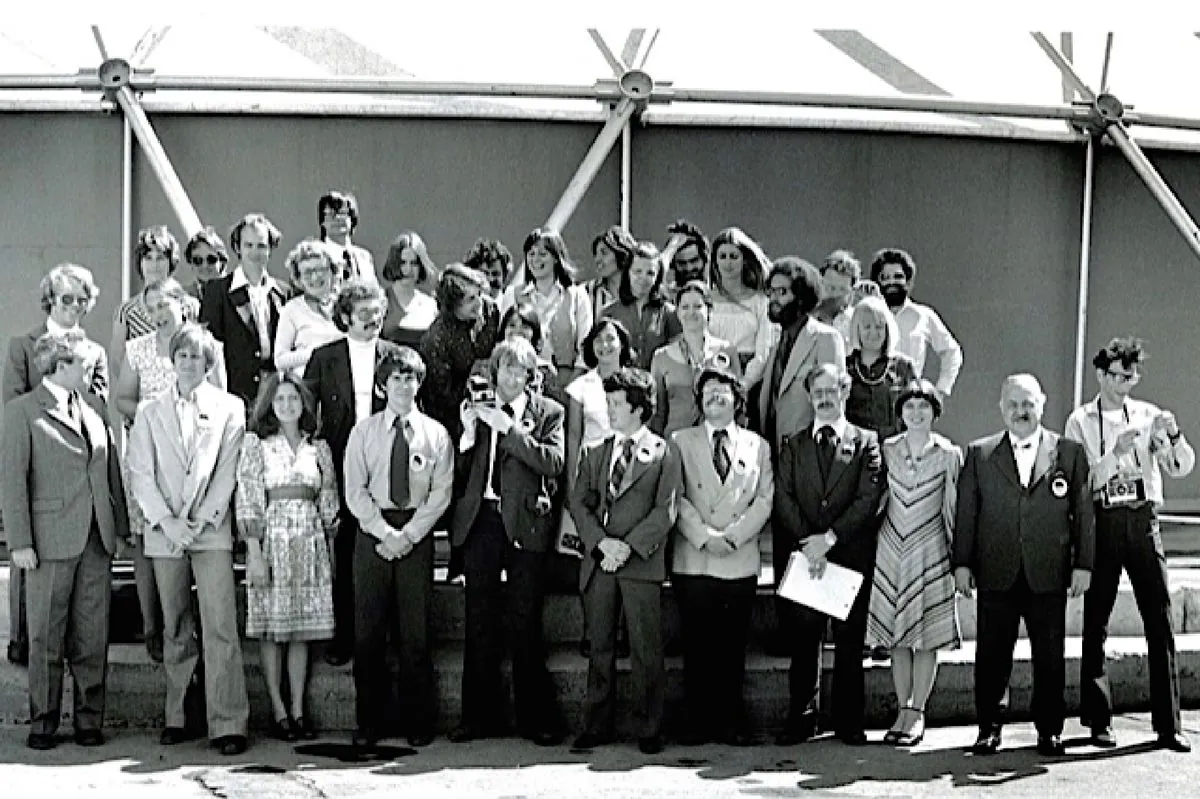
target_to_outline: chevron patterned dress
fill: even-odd
[[[873,646],[927,650],[957,648],[960,638],[953,579],[949,557],[956,498],[956,484],[963,457],[960,448],[941,436],[932,435],[932,445],[917,457],[911,457],[903,434],[885,440],[883,447],[888,479],[886,515],[879,537],[872,595],[870,600],[867,643]]]

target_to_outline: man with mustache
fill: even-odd
[[[813,315],[819,320],[834,327],[842,336],[848,347],[850,339],[850,325],[854,302],[854,289],[861,278],[861,265],[852,252],[840,249],[831,252],[820,265],[821,285],[820,299]]]
[[[1041,426],[1046,398],[1036,378],[1028,373],[1009,376],[1002,387],[999,405],[1006,430],[970,443],[958,484],[955,535],[951,557],[957,590],[969,599],[978,587],[978,639],[974,676],[979,733],[971,751],[981,755],[995,754],[1001,743],[1001,731],[1020,620],[1025,620],[1032,650],[1034,685],[1031,707],[1038,733],[1037,752],[1051,757],[1065,754],[1061,736],[1065,714],[1065,614],[1067,598],[1082,596],[1090,586],[1095,550],[1093,514],[1088,462],[1083,446]]]
[[[706,282],[706,266],[709,260],[710,242],[700,229],[685,219],[680,219],[667,227],[670,237],[663,251],[663,262],[669,266],[664,284],[664,291],[668,297],[674,299],[676,290],[692,280],[700,280]]]
[[[939,366],[936,387],[943,398],[949,396],[963,364],[963,354],[959,344],[937,312],[927,306],[914,302],[910,297],[915,277],[916,265],[909,253],[901,249],[885,248],[876,253],[870,267],[870,279],[878,284],[884,298],[895,317],[900,332],[898,350],[913,360],[918,378],[922,377],[928,349],[932,349],[939,359]]]
[[[305,370],[304,380],[317,399],[320,421],[319,436],[328,442],[333,455],[341,499],[340,525],[333,542],[334,567],[333,590],[335,625],[334,637],[326,653],[326,662],[339,667],[350,661],[355,644],[354,617],[353,561],[360,526],[347,505],[344,475],[344,459],[351,431],[356,424],[383,410],[387,404],[384,388],[377,380],[377,370],[385,357],[399,358],[402,347],[379,337],[387,310],[387,293],[377,282],[352,279],[341,286],[334,308],[334,322],[346,337],[314,349]]]
[[[786,440],[779,454],[773,517],[777,537],[776,557],[788,558],[793,551],[804,552],[813,575],[820,577],[829,561],[864,574],[864,581],[845,621],[835,624],[834,718],[836,735],[847,745],[860,746],[866,743],[864,728],[864,682],[862,648],[864,643],[885,474],[877,433],[851,424],[845,417],[845,405],[852,382],[843,364],[820,364],[805,377],[814,422]],[[816,732],[821,680],[821,642],[829,619],[825,614],[781,598],[777,609],[790,632],[788,639],[792,661],[789,673],[790,708],[783,732],[777,738],[778,745],[792,745],[806,740]]]

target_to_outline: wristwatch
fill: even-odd
[[[832,548],[837,544],[838,538],[836,534],[831,529],[824,534],[824,539],[828,547]]]

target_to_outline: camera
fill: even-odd
[[[1146,498],[1145,486],[1143,478],[1113,477],[1101,489],[1100,493],[1101,505],[1105,508],[1115,508],[1145,502]]]
[[[468,380],[468,391],[470,402],[477,404],[495,404],[496,398],[495,392],[486,377],[479,375],[471,375]]]

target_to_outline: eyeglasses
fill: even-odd
[[[1106,374],[1112,378],[1120,385],[1132,385],[1140,382],[1140,374],[1136,372],[1130,373],[1115,372],[1110,370],[1106,370]]]
[[[62,305],[66,307],[78,306],[82,308],[88,303],[89,298],[82,295],[63,294],[58,296],[57,300]]]
[[[324,217],[330,218],[351,219],[352,217],[351,213],[345,210],[337,211],[330,209],[326,209],[324,212]]]
[[[210,254],[204,257],[193,257],[189,259],[191,264],[195,266],[208,265],[212,266],[217,264],[221,261],[220,257],[214,254]]]
[[[303,279],[322,276],[331,274],[332,272],[328,266],[319,266],[317,267],[299,269],[299,276]]]

